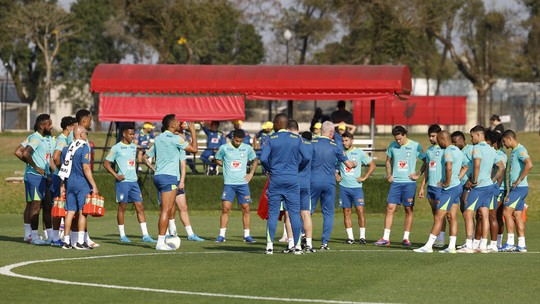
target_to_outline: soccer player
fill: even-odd
[[[444,253],[456,253],[456,241],[458,228],[457,219],[457,212],[459,208],[461,193],[463,189],[460,182],[459,177],[463,161],[463,153],[456,146],[451,144],[450,132],[446,131],[439,131],[436,136],[438,144],[441,148],[440,153],[444,155],[443,164],[444,171],[441,176],[441,180],[438,183],[438,187],[442,188],[440,196],[435,205],[436,212],[434,216],[434,223],[427,242],[423,247],[414,250],[415,252],[424,253],[429,253],[433,252],[433,247],[438,236],[442,231],[442,226],[447,216],[450,226],[450,239],[448,248],[439,252]]]
[[[67,116],[62,118],[61,123],[62,133],[57,137],[54,149],[52,158],[54,162],[56,170],[51,176],[51,190],[53,198],[61,196],[60,190],[62,182],[62,179],[58,176],[60,167],[61,167],[62,163],[61,155],[64,148],[68,147],[67,141],[67,137],[72,130],[76,126],[77,122],[76,118],[71,116]],[[62,218],[53,218],[53,237],[51,245],[58,247],[62,247],[64,243],[60,238],[59,232],[59,228],[61,223]]]
[[[507,231],[507,242],[499,251],[506,251],[527,252],[525,240],[525,226],[522,219],[522,212],[524,208],[525,199],[528,194],[528,185],[527,176],[533,167],[533,163],[525,147],[518,142],[515,132],[511,130],[506,130],[502,136],[503,145],[508,149],[512,149],[509,162],[509,186],[510,190],[504,204],[504,215]],[[517,227],[518,245],[515,247],[514,235],[514,231]]]
[[[350,161],[360,163],[369,166],[363,177],[361,173],[361,165],[353,169],[346,167],[344,163],[340,163],[340,170],[338,175],[336,172],[336,180],[340,182],[339,205],[343,209],[344,221],[347,237],[346,244],[354,244],[354,239],[351,216],[352,207],[354,204],[358,218],[358,223],[360,232],[359,243],[366,244],[365,233],[365,227],[364,204],[364,195],[362,187],[362,183],[369,178],[376,168],[375,164],[371,158],[362,150],[353,146],[353,134],[346,132],[342,134],[342,141],[346,155]]]
[[[288,212],[292,227],[295,247],[294,254],[303,254],[300,245],[300,231],[301,229],[299,188],[298,179],[298,172],[302,170],[309,162],[310,158],[306,146],[298,135],[288,132],[286,129],[288,125],[288,118],[285,114],[281,113],[276,115],[273,121],[275,134],[271,135],[267,144],[263,147],[263,151],[261,155],[261,163],[268,172],[270,176],[270,180],[267,192],[268,198],[267,244],[265,254],[273,254],[273,243],[279,215],[282,200],[285,208]]]
[[[467,197],[463,215],[465,221],[466,235],[466,245],[457,251],[461,253],[473,253],[477,251],[473,247],[474,225],[474,215],[478,210],[481,214],[482,228],[482,238],[479,247],[480,252],[487,253],[487,239],[489,231],[489,205],[492,199],[493,191],[492,191],[494,182],[491,177],[492,168],[495,163],[499,165],[502,163],[497,161],[496,151],[485,142],[485,129],[481,126],[475,126],[470,130],[471,140],[474,145],[473,150],[473,174],[469,178],[465,187],[471,189]],[[501,168],[496,174],[504,174],[504,168]],[[498,175],[493,179],[498,181]]]
[[[155,243],[157,242],[150,236],[148,232],[142,199],[142,194],[137,181],[136,165],[137,147],[133,142],[136,127],[132,124],[124,124],[121,130],[123,136],[121,141],[112,147],[104,162],[104,167],[109,173],[115,177],[116,181],[115,185],[116,195],[116,200],[118,204],[117,215],[117,220],[121,242],[127,243],[131,242],[125,233],[124,219],[125,209],[128,203],[134,203],[137,212],[137,216],[142,232],[142,242]],[[118,169],[118,173],[111,167],[111,163],[115,163]]]
[[[210,157],[214,157],[218,150],[220,146],[226,143],[226,140],[221,131],[218,131],[219,125],[219,121],[212,121],[209,128],[203,125],[203,130],[207,137],[207,145],[205,150],[201,154],[200,158],[204,165],[208,166],[206,173],[208,175],[217,175],[216,166],[215,164],[211,162]]]
[[[23,152],[22,158],[28,165],[25,174],[25,188],[27,205],[31,203],[29,217],[31,228],[31,244],[38,245],[43,245],[47,243],[39,239],[38,229],[39,223],[39,215],[42,203],[45,199],[47,178],[50,173],[50,153],[51,155],[50,143],[45,137],[51,135],[52,127],[52,121],[49,114],[40,114],[36,119],[36,132],[29,136],[27,140],[27,144]]]
[[[311,191],[312,213],[315,211],[317,203],[320,198],[323,217],[323,230],[320,250],[330,250],[328,244],[333,227],[334,215],[334,206],[336,186],[335,169],[336,159],[344,164],[348,168],[355,168],[359,162],[349,160],[343,150],[331,139],[335,132],[333,122],[327,121],[322,124],[322,136],[317,137],[312,140],[313,154],[311,162],[311,167],[312,175],[310,187]]]
[[[395,141],[390,144],[386,151],[387,156],[386,163],[386,172],[387,180],[391,183],[388,195],[385,222],[385,227],[383,237],[373,244],[380,246],[390,246],[390,235],[397,204],[403,204],[406,216],[405,219],[404,232],[402,244],[407,247],[411,246],[409,239],[413,221],[413,211],[416,188],[416,181],[423,172],[421,168],[419,173],[415,174],[416,163],[417,159],[424,161],[422,168],[425,168],[425,155],[420,144],[418,142],[411,140],[407,137],[407,130],[401,126],[395,126],[392,131]]]
[[[65,188],[66,198],[66,209],[64,242],[63,249],[72,249],[83,250],[94,249],[86,241],[85,234],[87,223],[87,216],[83,214],[83,208],[87,195],[91,193],[98,195],[98,189],[93,178],[90,166],[90,147],[86,144],[87,138],[87,132],[85,128],[79,125],[73,129],[73,135],[74,141],[62,151],[64,161],[59,173],[59,177],[64,181],[63,185],[67,184]],[[71,226],[76,213],[78,216],[78,232],[75,233],[76,244],[72,247],[70,238]]]
[[[489,216],[491,240],[488,249],[491,252],[498,252],[498,248],[502,246],[502,236],[504,229],[504,223],[502,217],[504,207],[502,203],[506,195],[506,175],[505,173],[497,175],[498,167],[506,168],[507,161],[507,157],[502,147],[502,143],[501,138],[502,134],[496,131],[487,130],[486,135],[486,142],[492,146],[497,153],[497,162],[502,162],[501,166],[493,165],[492,180],[495,176],[499,176],[499,180],[494,180],[493,189],[493,197],[489,207]],[[477,222],[477,227],[476,236],[479,236],[478,225],[478,220]]]
[[[434,124],[429,126],[428,131],[428,135],[431,146],[426,151],[426,162],[428,165],[428,170],[425,171],[425,174],[420,187],[419,195],[420,199],[425,197],[424,189],[426,184],[428,185],[427,198],[432,210],[432,213],[435,221],[437,209],[441,193],[441,188],[437,185],[441,182],[442,174],[442,160],[443,152],[437,142],[437,136],[441,129],[440,125]],[[443,247],[445,243],[445,239],[446,221],[442,220],[442,227],[441,231],[433,245],[435,247]]]
[[[195,129],[193,124],[189,124],[189,129],[192,135],[192,139],[191,143],[186,142],[181,136],[174,134],[179,128],[179,124],[174,114],[169,114],[163,117],[162,123],[165,131],[156,137],[154,144],[154,154],[156,158],[156,163],[154,181],[157,189],[161,196],[161,208],[158,227],[159,230],[158,241],[156,245],[156,250],[174,250],[165,243],[165,236],[169,222],[169,217],[171,212],[175,205],[176,191],[177,188],[184,187],[179,184],[180,176],[179,166],[181,154],[181,150],[185,150],[186,152],[197,153],[198,147]],[[148,158],[148,154],[144,157]]]
[[[155,135],[153,131],[155,127],[151,122],[145,122],[140,130],[136,132],[135,136],[133,140],[134,144],[137,145],[138,150],[137,155],[138,171],[142,171],[141,163],[143,162],[143,155],[150,147],[153,143],[155,139]]]
[[[244,242],[251,243],[256,243],[250,234],[250,204],[252,201],[248,184],[253,177],[258,163],[255,152],[252,147],[243,142],[245,135],[244,131],[240,129],[235,129],[233,133],[232,141],[220,147],[216,155],[216,163],[223,167],[224,181],[224,188],[221,199],[222,201],[222,210],[220,220],[220,229],[219,236],[216,238],[215,242],[225,242],[227,226],[233,202],[236,196],[237,202],[241,207],[243,216],[244,237],[243,238]],[[249,173],[246,175],[247,162],[253,161]]]

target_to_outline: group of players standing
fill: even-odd
[[[427,243],[414,252],[433,252],[432,246],[444,246],[444,227],[447,217],[449,224],[450,243],[443,253],[456,253],[457,211],[461,206],[466,226],[466,242],[458,252],[526,251],[523,222],[521,216],[528,190],[527,175],[532,167],[532,162],[525,148],[517,142],[516,134],[509,129],[502,134],[476,126],[470,132],[473,145],[466,145],[464,133],[443,131],[438,125],[431,125],[428,132],[431,145],[425,154],[418,143],[407,138],[407,130],[401,126],[393,127],[394,140],[386,151],[386,177],[390,183],[383,237],[374,244],[382,247],[390,245],[390,233],[397,204],[403,204],[406,216],[402,245],[411,246],[409,238],[412,225],[417,179],[425,172],[419,196],[424,197],[424,185],[428,185],[427,197],[433,209],[434,224]],[[248,184],[255,172],[259,160],[269,177],[266,254],[274,254],[273,244],[280,211],[285,210],[289,225],[289,244],[283,252],[298,254],[313,252],[311,215],[320,199],[323,218],[323,228],[320,250],[330,250],[328,244],[333,226],[336,181],[340,183],[339,205],[343,210],[348,245],[355,243],[351,219],[352,206],[356,208],[360,233],[359,242],[365,244],[364,196],[361,184],[375,171],[375,163],[365,152],[353,146],[353,135],[346,131],[341,134],[341,144],[334,142],[334,123],[328,121],[321,124],[321,135],[313,137],[309,131],[298,135],[298,124],[283,114],[277,114],[273,122],[274,133],[262,139],[260,156],[244,141],[246,134],[240,127],[233,130],[230,143],[216,146],[215,163],[223,167],[224,185],[218,242],[224,242],[229,214],[235,197],[243,210],[244,242],[255,243],[250,233],[250,204],[252,200]],[[54,142],[51,136],[52,122],[46,113],[37,117],[35,131],[14,153],[26,163],[25,184],[28,205],[24,214],[25,238],[34,244],[51,244],[65,248],[90,249],[99,246],[88,237],[82,206],[88,193],[99,193],[91,172],[86,129],[90,127],[92,118],[88,110],[80,110],[75,117],[62,118],[62,133]],[[162,119],[163,132],[155,138],[154,145],[145,153],[144,162],[155,172],[154,180],[161,202],[157,241],[151,238],[147,231],[141,192],[137,183],[137,147],[133,142],[135,127],[129,124],[122,128],[122,141],[113,146],[103,167],[116,178],[116,199],[119,204],[117,216],[121,242],[131,242],[125,234],[123,214],[127,203],[135,203],[144,242],[156,243],[156,250],[175,250],[166,241],[166,235],[176,235],[175,212],[177,206],[190,241],[204,241],[193,232],[189,220],[184,188],[186,152],[198,153],[198,146],[194,124],[184,125],[191,135],[190,141],[181,134],[181,125],[172,113]],[[46,199],[48,190],[53,198],[66,193],[66,231],[63,241],[58,237],[59,219],[51,221],[50,210],[44,206],[44,221],[50,236],[46,242],[39,239],[38,230],[40,203]],[[512,150],[509,163],[510,179],[508,197],[505,175],[507,159],[502,145]],[[507,228],[507,243],[502,245],[503,217]],[[424,161],[419,173],[415,172],[417,158]],[[363,176],[359,164],[369,166]],[[518,245],[514,240],[514,231],[517,227]],[[70,230],[77,232],[76,237],[70,238]],[[251,162],[250,171],[246,175],[247,163]],[[491,244],[486,245],[491,230]],[[155,158],[155,168],[150,162]]]

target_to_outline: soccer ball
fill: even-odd
[[[180,248],[181,244],[181,239],[177,236],[166,237],[165,243],[176,250]]]

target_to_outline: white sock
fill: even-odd
[[[525,238],[526,237],[518,237],[518,246],[521,247],[526,247]]]
[[[126,236],[125,233],[124,225],[118,225],[120,237],[122,237]]]
[[[244,229],[244,238],[245,238],[249,236],[250,236],[250,229]]]
[[[487,249],[487,239],[481,239],[479,246],[480,249],[483,250]]]
[[[283,238],[287,238],[287,234],[286,225],[284,222],[283,226],[284,230],[283,231]]]
[[[441,231],[437,238],[437,240],[444,242],[445,240],[445,232],[443,231]]]
[[[168,230],[170,235],[175,236],[177,235],[177,229],[175,224],[175,220],[174,219],[170,219],[172,220],[169,220]]]
[[[480,244],[481,240],[474,239],[472,243],[472,249],[478,249]]]
[[[472,249],[473,247],[473,240],[471,239],[466,239],[465,247],[466,246],[468,248]]]
[[[408,231],[404,231],[403,240],[409,240],[410,232]]]
[[[91,244],[92,242],[92,240],[91,240],[88,232],[86,232],[88,231],[84,232],[84,239],[87,244]]]
[[[359,228],[360,232],[360,239],[365,239],[365,234],[366,228]]]
[[[63,242],[66,244],[71,244],[70,235],[64,235]]]
[[[273,243],[267,243],[266,249],[269,250],[273,250]]]
[[[449,239],[449,244],[448,248],[453,249],[455,249],[456,245],[456,243],[457,237],[455,236],[450,236]]]
[[[507,234],[507,244],[509,245],[513,245],[515,244],[514,235],[515,234]]]
[[[33,230],[32,229],[31,234],[33,240],[38,240],[39,238],[39,234],[38,230]]]
[[[351,228],[346,228],[346,231],[348,239],[350,239],[354,240],[353,231],[353,229]]]
[[[219,236],[221,236],[225,238],[227,228],[220,228],[220,231]]]
[[[59,240],[59,230],[53,230],[52,233],[52,240],[56,242],[57,241]]]
[[[307,238],[306,236],[306,246],[313,248],[311,247],[313,247],[312,244],[312,238]]]
[[[43,239],[49,239],[49,236],[52,236],[52,228],[46,228],[43,232]]]
[[[78,232],[74,231],[71,231],[71,235],[73,235],[73,238],[70,239],[72,247],[73,246],[75,246],[76,242],[77,244],[78,236]]]
[[[438,237],[432,234],[430,234],[427,242],[424,246],[424,247],[431,248],[432,248],[432,247],[434,243],[437,238]]]
[[[384,229],[384,233],[383,238],[385,240],[390,240],[390,234],[391,230],[389,229]]]
[[[77,243],[82,244],[85,242],[85,232],[78,232],[78,238]]]
[[[24,224],[24,237],[25,239],[29,237],[30,235],[31,237],[32,232],[31,225],[29,224]]]
[[[194,234],[193,230],[191,226],[186,226],[185,229],[188,237]]]
[[[294,239],[292,238],[288,238],[288,248],[294,248]]]
[[[145,221],[144,223],[140,223],[141,231],[142,231],[142,235],[144,236],[149,234],[148,231],[147,226]]]
[[[497,247],[502,247],[502,244],[503,234],[498,234],[497,237]]]
[[[490,247],[492,248],[497,247],[497,241],[495,241],[491,240],[489,246]]]
[[[160,247],[164,245],[165,243],[165,235],[158,235],[157,246],[158,247]]]

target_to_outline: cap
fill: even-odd
[[[242,120],[233,120],[232,123],[235,124],[242,125],[243,121],[242,123]]]
[[[320,122],[318,122],[314,124],[314,128],[317,129],[321,129],[322,125]]]
[[[341,130],[346,130],[347,128],[345,124],[339,124],[338,129]]]
[[[148,122],[145,122],[143,126],[143,128],[147,128],[154,129],[155,127],[152,123]]]
[[[262,124],[262,129],[269,129],[273,128],[273,122],[269,121],[267,121]]]
[[[500,121],[500,119],[499,115],[493,114],[490,119],[492,121],[496,121],[494,120],[499,121]]]

